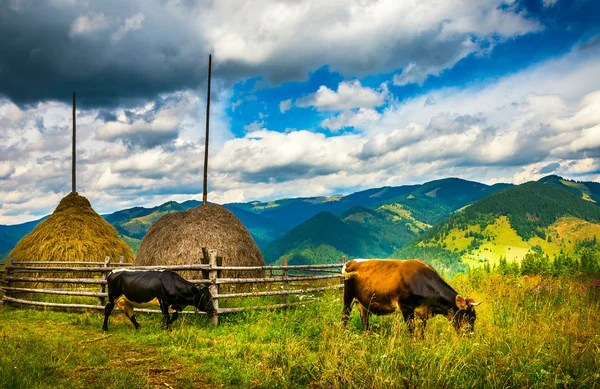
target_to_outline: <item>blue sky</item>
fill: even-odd
[[[533,1],[459,0],[407,2],[394,0],[316,1],[225,0],[218,2],[159,1],[13,0],[0,4],[0,75],[0,224],[20,223],[48,214],[70,189],[70,91],[78,93],[78,191],[90,199],[95,209],[103,213],[133,206],[153,206],[169,200],[181,201],[202,196],[207,56],[213,54],[209,199],[219,203],[347,193],[366,188],[417,183],[452,176],[489,183],[529,181],[554,172],[572,179],[600,181],[600,88],[600,3],[596,1],[538,0]]]
[[[576,45],[581,45],[599,39],[600,27],[598,20],[600,13],[600,3],[591,1],[585,2],[557,2],[552,6],[543,6],[543,1],[525,1],[518,4],[517,8],[527,12],[528,18],[539,20],[544,26],[543,30],[492,43],[493,47],[489,52],[470,54],[449,68],[445,69],[438,75],[431,75],[422,82],[398,86],[390,82],[388,86],[391,95],[400,100],[417,96],[432,90],[448,87],[462,88],[466,85],[491,83],[499,78],[524,69],[539,62],[568,53]],[[230,109],[232,130],[238,137],[244,134],[244,127],[253,122],[263,122],[268,128],[281,131],[287,128],[313,129],[319,131],[326,130],[318,125],[327,116],[314,110],[294,109],[281,113],[279,106],[280,102],[289,99],[296,100],[314,92],[322,85],[335,90],[338,84],[346,79],[359,80],[364,87],[376,88],[392,79],[396,72],[368,74],[361,77],[345,77],[343,73],[330,69],[326,64],[306,75],[306,79],[274,85],[267,85],[258,77],[242,80],[234,85],[234,104]],[[384,105],[376,109],[380,112],[385,109]]]

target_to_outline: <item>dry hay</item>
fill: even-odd
[[[133,262],[133,253],[131,249],[119,236],[115,228],[94,211],[86,198],[75,193],[71,193],[62,199],[52,215],[37,225],[33,231],[21,239],[9,254],[9,258],[14,258],[15,261],[51,261],[59,263],[72,261],[85,262],[104,262],[106,256],[110,256],[112,262],[119,262],[120,255],[124,257],[124,262],[129,263]],[[17,273],[16,276],[52,278],[85,278],[98,277],[100,273]],[[34,287],[32,283],[14,283],[13,286],[24,287]],[[70,287],[67,283],[52,286],[64,288]],[[41,283],[37,287],[49,286]]]
[[[222,257],[222,266],[264,266],[265,262],[262,254],[248,231],[235,215],[221,205],[215,204],[206,204],[185,211],[168,214],[163,216],[151,226],[141,243],[134,264],[148,266],[163,265],[197,264],[202,263],[203,255],[203,248],[217,250],[218,257]],[[264,277],[264,270],[253,271],[223,271],[220,277],[228,278],[251,277]],[[179,272],[184,277],[190,279],[198,279],[203,278],[200,272]]]

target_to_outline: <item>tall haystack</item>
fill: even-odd
[[[223,266],[264,266],[265,262],[262,254],[248,231],[235,215],[221,205],[215,204],[206,204],[181,212],[168,214],[163,216],[151,226],[141,243],[134,264],[139,265],[171,265],[201,263],[203,256],[202,248],[215,249],[222,260]],[[264,270],[256,271],[223,271],[220,277],[264,277]],[[182,276],[189,279],[196,279],[201,278],[201,274],[197,272],[181,272]]]
[[[117,230],[93,210],[88,200],[84,197],[72,192],[61,200],[54,212],[31,232],[20,240],[8,256],[18,261],[42,261],[65,262],[73,261],[82,262],[104,262],[107,255],[113,261],[119,261],[120,256],[124,256],[124,262],[133,263],[133,253],[131,249],[118,235]],[[99,273],[77,273],[77,277],[90,277]],[[65,277],[64,273],[57,273],[51,277]],[[40,277],[50,277],[47,273]]]

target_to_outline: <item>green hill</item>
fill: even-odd
[[[475,265],[488,262],[495,263],[502,257],[512,260],[520,261],[528,252],[537,252],[553,255],[572,252],[576,249],[577,243],[600,234],[600,207],[572,191],[551,183],[546,180],[530,182],[501,190],[474,203],[425,232],[419,239],[393,253],[393,258],[406,258],[419,257],[425,259],[436,260],[448,267],[461,268],[464,264]]]
[[[552,175],[540,179],[539,182],[557,187],[565,190],[585,200],[600,204],[600,183],[594,182],[579,182],[565,179],[562,177],[556,175]]]
[[[269,243],[283,235],[286,228],[279,223],[268,218],[262,215],[251,212],[229,205],[224,206],[233,213],[242,223],[248,230],[252,236],[255,242],[261,251],[265,249]]]
[[[282,237],[273,241],[265,250],[263,254],[267,263],[274,263],[283,256],[287,256],[289,264],[301,264],[331,262],[338,262],[344,253],[351,253],[357,256],[362,256],[369,243],[368,238],[363,230],[355,225],[346,223],[336,216],[328,212],[322,212],[305,222],[297,226]]]
[[[17,243],[22,237],[28,234],[42,221],[47,217],[37,220],[15,225],[0,225],[0,263],[3,263],[6,258],[8,254]]]
[[[272,263],[278,261],[282,257],[287,257],[290,263],[300,264],[311,263],[338,262],[343,254],[349,258],[366,257],[387,257],[396,249],[416,238],[428,225],[412,218],[409,212],[400,208],[388,205],[373,209],[358,206],[347,210],[338,217],[328,212],[322,212],[293,229],[281,238],[274,241],[264,252],[267,262]]]
[[[488,185],[456,178],[449,178],[430,182],[420,185],[407,185],[395,187],[385,187],[370,189],[353,193],[345,196],[339,195],[335,196],[285,199],[266,202],[234,203],[229,205],[251,212],[260,214],[270,219],[278,222],[289,230],[321,212],[327,212],[338,215],[356,206],[374,209],[386,204],[400,204],[411,212],[416,218],[429,224],[434,224],[444,219],[457,209],[510,185],[504,184]]]
[[[430,182],[420,185],[374,188],[345,195],[284,199],[265,202],[253,202],[225,204],[242,222],[249,231],[260,248],[265,249],[270,243],[295,227],[322,212],[328,212],[343,217],[351,225],[353,208],[360,207],[374,211],[362,226],[372,239],[371,248],[365,252],[374,255],[386,255],[392,247],[399,247],[431,225],[445,219],[458,209],[500,189],[507,184],[489,186],[484,184],[455,178],[449,178]],[[199,205],[200,201],[190,200],[182,203],[171,201],[156,207],[136,207],[115,212],[103,217],[116,228],[121,237],[128,242],[134,251],[152,224],[166,213],[183,211]],[[18,240],[37,225],[39,220],[21,225],[9,226],[0,226],[0,253],[10,251]]]

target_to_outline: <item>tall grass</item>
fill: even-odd
[[[507,277],[496,274],[455,277],[452,283],[462,293],[484,301],[477,311],[476,334],[469,337],[458,336],[446,319],[441,316],[429,321],[422,341],[411,339],[400,315],[374,318],[372,331],[363,333],[356,310],[346,330],[340,327],[342,305],[340,292],[323,294],[318,301],[287,310],[270,312],[256,311],[222,317],[220,327],[211,327],[207,317],[182,317],[169,333],[161,328],[161,318],[157,315],[140,316],[141,330],[136,332],[130,322],[120,313],[113,313],[107,335],[101,331],[102,315],[98,313],[73,313],[9,307],[0,308],[0,387],[15,388],[78,387],[170,387],[319,388],[416,388],[464,387],[488,388],[600,387],[600,280],[576,278]]]

